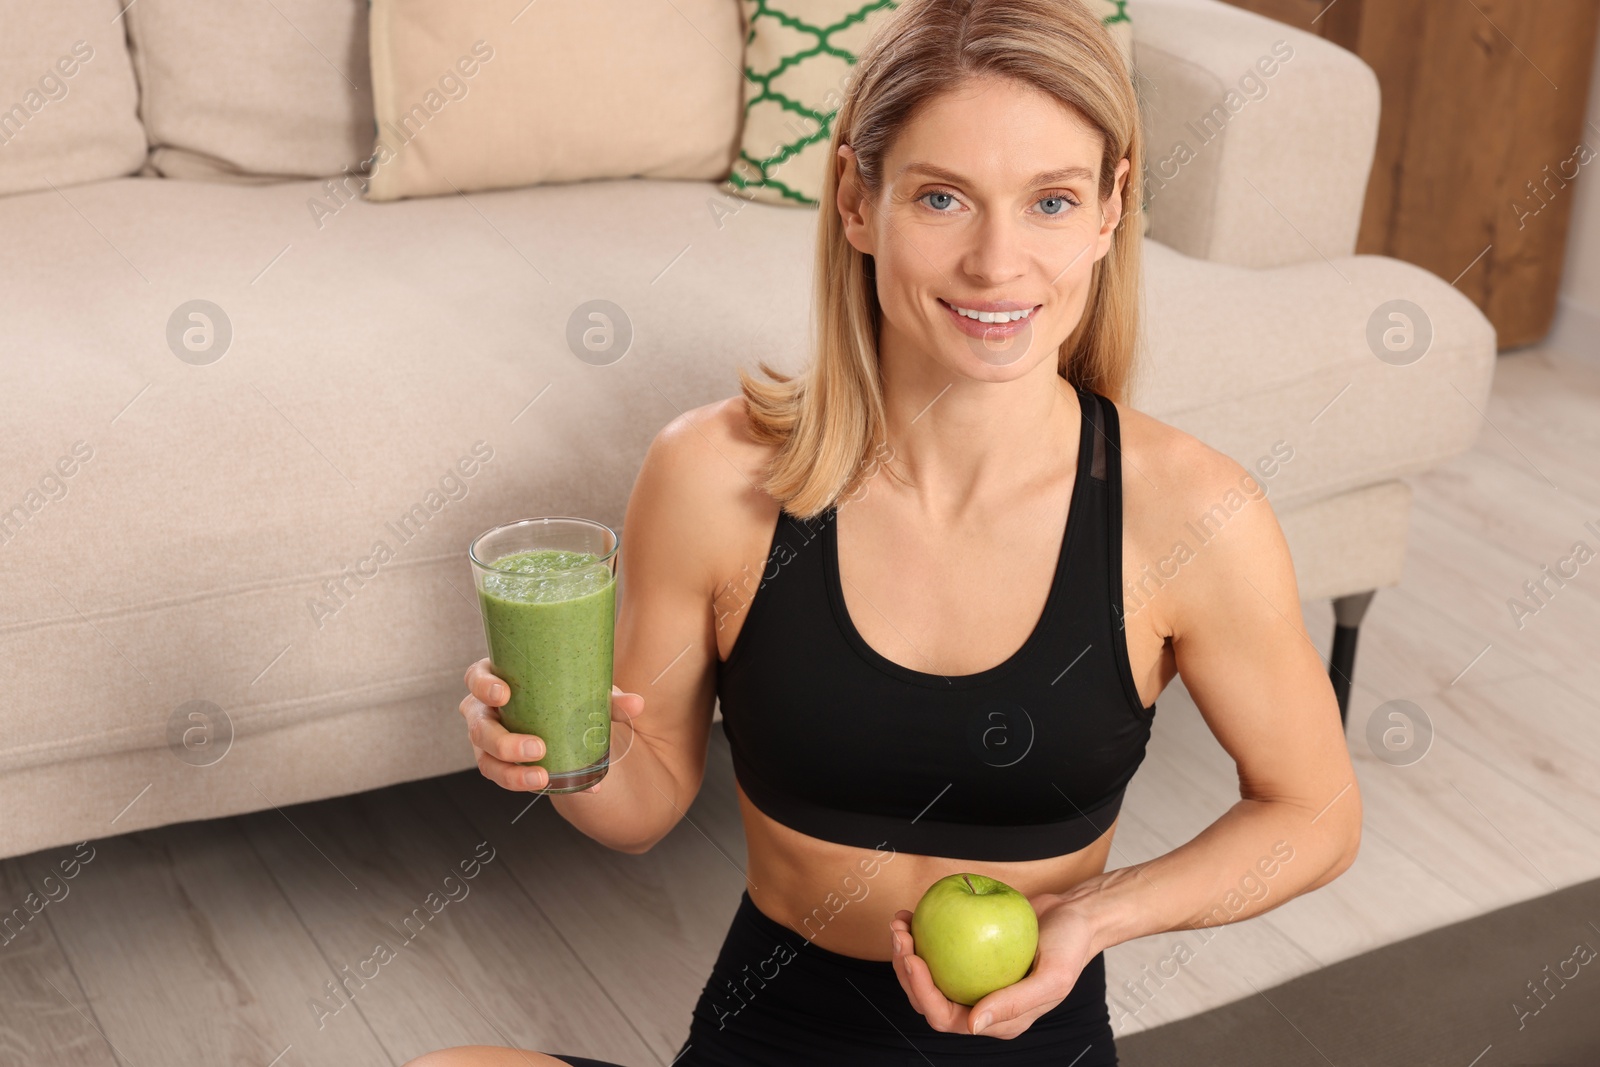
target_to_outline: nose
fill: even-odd
[[[998,287],[1022,275],[1026,269],[1026,254],[1024,228],[1022,222],[1004,215],[991,213],[977,221],[972,230],[972,243],[962,259],[963,269],[969,276],[991,286]]]

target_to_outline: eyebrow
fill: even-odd
[[[1042,172],[1034,176],[1028,184],[1033,185],[1063,183],[1078,180],[1094,181],[1096,177],[1095,173],[1087,168],[1078,166]],[[903,166],[895,175],[896,179],[910,172],[916,172],[954,184],[966,185],[971,184],[969,180],[954,172],[927,162],[913,161]]]

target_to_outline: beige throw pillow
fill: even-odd
[[[740,16],[735,0],[490,0],[457,4],[426,0],[372,0],[370,31],[377,129],[368,199],[379,200],[556,182],[629,177],[714,180],[726,177],[733,158],[740,108]]]
[[[9,0],[0,19],[0,194],[48,189],[131,174],[140,168],[145,158],[145,136],[137,115],[138,94],[116,0]]]
[[[367,67],[366,0],[135,0],[127,10],[128,32],[141,89],[140,111],[149,134],[152,169],[165,177],[248,181],[327,176],[357,169],[370,150],[372,127],[371,82]]]

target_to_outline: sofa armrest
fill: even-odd
[[[1149,236],[1191,257],[1249,267],[1268,267],[1353,254],[1376,142],[1380,97],[1376,75],[1361,58],[1313,34],[1216,0],[1135,0],[1130,9],[1134,41],[1135,83],[1145,124],[1146,202],[1151,216]]]

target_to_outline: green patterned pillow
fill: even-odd
[[[739,155],[723,188],[745,199],[775,204],[817,206],[823,185],[834,115],[841,104],[848,72],[882,16],[899,5],[893,0],[742,0],[745,27],[745,105]],[[1094,9],[1104,9],[1103,21],[1132,64],[1132,33],[1125,0],[1084,0]]]

